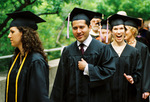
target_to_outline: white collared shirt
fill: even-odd
[[[90,34],[87,39],[83,42],[81,42],[85,45],[83,48],[85,53],[85,51],[86,51],[92,40],[92,38]],[[88,68],[88,64],[87,64],[84,70],[83,74],[85,75],[89,75]],[[77,45],[80,51],[80,49],[81,49],[79,45],[82,43],[80,42],[78,41],[77,40]]]
[[[87,39],[83,42],[82,42],[84,45],[83,50],[84,48],[84,53],[90,44],[92,40],[92,38],[90,34]],[[80,49],[81,49],[79,45],[82,43],[78,41],[77,40],[77,45],[80,51]]]

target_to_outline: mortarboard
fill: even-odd
[[[97,12],[95,12],[88,10],[75,7],[71,12],[70,15],[70,20],[68,21],[81,20],[85,20],[89,21],[93,18],[96,13]],[[68,17],[65,19],[68,20]]]
[[[106,20],[103,19],[100,23],[100,26],[103,26],[101,27],[100,28],[100,35],[103,41],[104,37],[103,39],[102,34],[101,29],[107,29],[106,42],[107,44],[108,42],[108,28],[110,30],[111,29],[111,25],[108,24],[108,19]]]
[[[127,16],[129,18],[125,21],[125,25],[130,26],[132,26],[138,29],[138,26],[141,26],[141,20],[139,19]]]
[[[113,26],[122,25],[123,24],[124,26],[124,22],[127,20],[127,16],[124,16],[119,14],[115,14],[113,15],[108,18],[109,22],[109,23],[113,28]]]
[[[102,30],[103,29],[107,29],[106,42],[107,44],[108,42],[108,28],[110,30],[111,29],[111,25],[108,24],[108,20],[106,20],[102,19],[102,21],[98,23],[96,23],[100,25],[100,31],[99,29],[100,33],[99,33],[102,40],[104,39],[102,35],[101,29]],[[101,26],[102,26],[102,27],[101,28]]]
[[[102,20],[101,23],[102,28],[100,29],[107,29],[107,20]],[[108,28],[110,31],[111,27],[108,23]]]
[[[102,19],[102,13],[100,13],[96,12],[93,18],[97,18]]]
[[[7,14],[9,17],[13,19],[13,20],[10,25],[10,27],[16,26],[16,27],[20,26],[33,28],[35,30],[39,29],[38,28],[37,23],[45,22],[47,22],[33,13],[29,11],[22,11],[20,12],[16,12]]]

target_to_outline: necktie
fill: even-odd
[[[82,42],[79,46],[80,46],[80,50],[83,56],[84,52],[84,47],[83,49],[84,45]]]

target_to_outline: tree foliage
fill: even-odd
[[[106,14],[106,17],[108,17],[108,16],[118,12],[119,11],[126,11],[127,13],[127,15],[134,17],[140,17],[146,20],[150,19],[150,5],[149,7],[150,3],[149,0],[101,0],[98,5],[97,7],[98,11],[102,12],[102,13]]]
[[[65,15],[63,16],[61,16],[62,9],[66,3],[67,4],[70,3],[74,5],[77,4],[77,5],[81,3],[81,0],[72,0],[74,1],[66,0],[0,0],[0,20],[0,56],[8,55],[13,53],[14,49],[11,45],[9,39],[7,38],[9,31],[9,25],[12,20],[5,14],[10,13],[17,11],[23,11],[28,10],[38,15],[42,18],[46,20],[48,22],[44,23],[38,24],[39,29],[38,30],[39,36],[41,40],[43,43],[44,48],[47,49],[59,47],[65,45],[65,43],[62,44],[61,42],[64,42],[66,39],[65,31],[63,30],[61,26],[64,24],[64,19]],[[1,64],[0,70],[3,69],[5,68],[3,67],[7,67],[8,63],[8,59],[4,60],[0,60],[0,66]],[[56,52],[52,53],[49,53],[52,55],[48,55],[48,58],[51,59],[60,57],[60,52]],[[56,43],[56,41],[58,34],[61,30],[64,36],[60,36],[60,43]],[[69,7],[70,11],[72,10]],[[3,64],[7,63],[6,64],[6,65]],[[66,29],[65,27],[64,29]],[[68,12],[69,14],[69,11]],[[68,41],[69,43],[69,40]]]

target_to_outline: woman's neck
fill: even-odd
[[[125,41],[119,42],[119,43],[114,40],[112,43],[114,46],[121,46],[126,45]]]
[[[24,56],[24,52],[25,53],[23,48],[24,47],[20,46],[17,48],[20,50],[21,56]]]
[[[112,44],[112,46],[118,55],[120,57],[126,45],[125,41],[123,41],[119,43],[115,41],[114,41],[110,44]]]
[[[133,37],[128,40],[127,41],[127,42],[129,45],[135,43],[136,39]]]
[[[128,40],[127,43],[132,46],[135,47],[136,43],[136,39],[134,38],[132,38]]]

